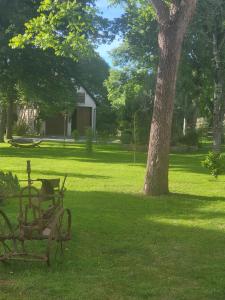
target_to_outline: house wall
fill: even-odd
[[[85,93],[85,103],[78,103],[78,106],[82,106],[93,107],[91,108],[96,109],[96,104],[95,102],[91,97],[86,91],[83,87],[81,87],[78,89],[78,93],[79,92]]]
[[[24,106],[23,108],[19,107],[17,110],[17,115],[18,119],[17,122],[18,124],[23,122],[28,125],[29,131],[28,129],[28,133],[32,134],[36,133],[36,121],[39,113],[37,108]]]

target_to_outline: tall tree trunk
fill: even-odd
[[[196,127],[198,115],[198,110],[197,101],[196,101],[189,103],[187,101],[187,97],[185,96],[184,112],[183,129],[183,135],[186,136],[188,132],[192,132],[196,130]]]
[[[184,111],[183,126],[183,131],[182,129],[183,133],[183,136],[186,136],[187,132],[187,110],[188,112],[187,105],[187,95],[185,95],[184,98],[184,105],[183,109],[184,107]]]
[[[160,0],[151,0],[152,3],[156,11],[160,28],[158,39],[160,54],[156,86],[154,105],[150,134],[148,157],[146,174],[145,178],[144,189],[145,194],[152,195],[157,195],[169,193],[168,182],[169,152],[174,101],[176,86],[176,77],[180,58],[183,39],[188,25],[195,9],[196,0],[191,0],[181,1],[181,4],[177,4],[176,0],[172,2],[170,9],[166,6],[164,2]]]
[[[214,102],[213,115],[213,151],[218,152],[220,152],[221,148],[221,144],[223,128],[224,112],[223,86],[222,77],[221,64],[220,57],[218,49],[218,43],[215,33],[213,36],[213,50],[214,56],[215,70],[215,74],[214,79],[215,77],[214,86],[214,99],[213,104]]]
[[[222,101],[223,100],[222,83],[220,82],[215,82],[214,93],[214,99],[213,118],[213,151],[218,152],[220,152],[221,148],[221,144],[223,128],[223,121],[224,109]]]
[[[0,109],[0,142],[4,142],[4,138],[6,127],[6,110],[4,106],[2,104],[2,107]]]
[[[186,136],[187,134],[187,119],[188,118],[184,117],[183,122],[183,131],[182,129],[183,133],[183,136]]]
[[[197,103],[193,103],[191,109],[189,113],[189,116],[187,118],[187,131],[192,132],[196,130],[197,119],[198,115],[198,108],[196,104]]]
[[[7,109],[7,113],[6,130],[6,138],[8,139],[12,139],[13,122],[13,100],[11,98],[8,100]]]

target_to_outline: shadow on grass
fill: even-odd
[[[64,147],[63,144],[57,143],[45,143],[39,148],[30,149],[6,147],[0,148],[0,155],[3,157],[15,157],[28,159],[36,158],[66,160],[71,160],[81,162],[115,164],[123,163],[132,166],[138,166],[145,167],[146,163],[146,153],[140,152],[136,152],[136,164],[133,164],[133,152],[131,151],[124,150],[121,145],[94,145],[94,152],[90,154],[86,153],[84,144],[69,144]],[[207,174],[207,170],[202,167],[201,162],[204,158],[206,152],[204,148],[201,152],[181,154],[176,154],[172,153],[170,156],[170,168],[172,171],[196,173],[197,174]]]
[[[32,170],[32,174],[38,174],[40,178],[40,172],[41,174],[41,175],[56,176],[65,177],[63,176],[67,175],[70,177],[79,178],[83,179],[81,178],[99,179],[107,179],[111,178],[110,176],[106,176],[93,174],[83,174],[72,172],[64,172],[56,171],[50,170],[52,171],[38,170]]]
[[[207,170],[203,167],[201,162],[204,160],[205,156],[205,154],[201,153],[197,153],[193,154],[171,154],[170,159],[170,169],[174,171],[183,172],[188,172],[202,174],[207,174]]]
[[[69,144],[63,147],[63,144],[55,143],[45,143],[39,148],[28,148],[30,149],[20,148],[6,147],[0,148],[0,155],[4,157],[9,157],[30,158],[28,159],[37,158],[71,160],[86,162],[92,162],[96,163],[98,162],[105,163],[132,163],[133,159],[133,152],[125,150],[119,145],[94,145],[94,149],[93,153],[87,153],[85,149],[85,145],[77,144],[79,145]],[[137,158],[136,156],[137,163],[143,163],[145,160],[146,154],[139,152],[141,153],[137,153]]]

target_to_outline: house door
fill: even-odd
[[[57,115],[50,117],[46,120],[45,125],[46,123],[46,127],[45,129],[46,135],[59,136],[63,136],[64,134],[64,126],[65,128],[65,132],[67,135],[67,122],[65,122],[64,116],[61,114],[57,114]]]

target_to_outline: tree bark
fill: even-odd
[[[8,139],[12,139],[13,123],[13,100],[11,99],[8,100],[7,108],[7,112],[6,129],[6,138]]]
[[[4,106],[3,105],[0,109],[0,141],[1,143],[4,142],[4,138],[6,127],[6,111]]]
[[[187,128],[187,132],[192,132],[196,130],[197,119],[198,115],[198,108],[196,104],[197,103],[192,103],[192,105],[193,106],[189,107],[190,111],[188,116],[187,117],[187,125],[186,123]]]
[[[195,10],[196,0],[182,0],[179,5],[176,5],[173,0],[170,9],[160,0],[153,0],[152,3],[156,11],[160,28],[158,39],[160,53],[155,95],[153,114],[151,126],[147,165],[144,187],[145,194],[150,195],[159,195],[169,193],[168,182],[169,152],[170,146],[171,130],[176,84],[177,71],[181,53],[182,44],[187,27]],[[159,3],[164,7],[162,11]],[[168,14],[166,13],[166,9],[168,9]]]
[[[218,43],[215,33],[213,36],[213,50],[214,56],[215,70],[215,74],[214,79],[215,77],[214,86],[214,99],[213,104],[214,102],[213,113],[213,151],[216,152],[220,152],[221,148],[221,144],[223,129],[224,112],[223,89],[223,85],[222,74],[220,57],[218,49]]]
[[[223,128],[223,116],[224,108],[220,106],[223,106],[222,100],[222,84],[219,82],[215,82],[214,93],[214,99],[213,118],[213,151],[216,152],[220,152],[221,148],[221,144]]]

